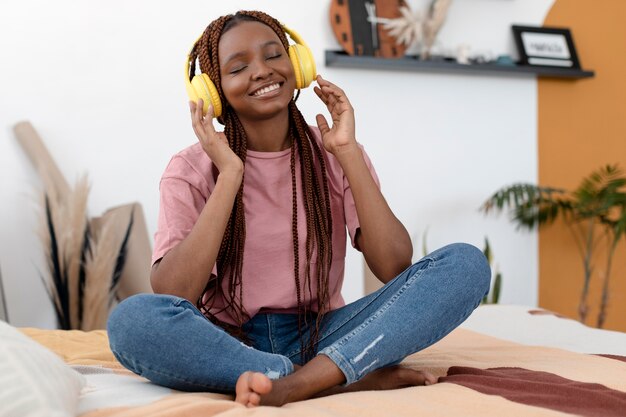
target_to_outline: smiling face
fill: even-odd
[[[225,98],[234,109],[241,120],[265,120],[287,111],[295,89],[295,77],[293,68],[287,52],[276,33],[268,26],[260,22],[244,21],[231,28],[222,34],[218,46],[218,52],[221,80],[221,85]]]

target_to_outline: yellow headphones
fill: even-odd
[[[296,79],[296,88],[300,89],[308,87],[315,78],[317,74],[312,52],[300,36],[294,31],[283,25],[282,28],[291,38],[296,43],[289,46],[288,55],[293,66]],[[185,64],[185,77],[186,89],[190,100],[197,102],[201,97],[204,103],[203,114],[206,114],[210,102],[213,106],[214,112],[214,117],[219,117],[222,113],[222,105],[219,95],[215,86],[207,74],[203,73],[195,75],[190,79],[189,71],[191,62],[190,51]],[[194,44],[198,43],[199,37]]]

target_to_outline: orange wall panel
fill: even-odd
[[[600,2],[557,0],[547,16],[544,25],[571,28],[579,57],[584,69],[593,69],[596,73],[595,78],[575,81],[548,79],[540,79],[538,83],[538,132],[539,184],[574,189],[585,176],[604,165],[617,163],[626,171],[626,24],[626,0],[604,0]],[[561,222],[542,229],[539,234],[539,306],[576,318],[583,280],[583,268],[581,259],[570,230]],[[622,241],[616,252],[611,277],[611,296],[605,328],[626,331],[626,242]],[[595,269],[589,296],[590,310],[586,324],[595,325],[600,295],[600,283],[605,270],[606,248],[599,248],[595,258]]]

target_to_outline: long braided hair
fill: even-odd
[[[332,259],[332,221],[325,159],[322,150],[313,137],[303,116],[297,107],[294,99],[289,104],[289,125],[288,134],[291,140],[292,213],[292,228],[294,267],[298,315],[298,330],[302,351],[302,361],[310,359],[315,353],[324,314],[329,310],[329,275]],[[217,257],[217,279],[209,281],[204,291],[206,295],[198,300],[197,305],[206,317],[240,339],[246,339],[241,326],[250,318],[243,305],[242,268],[245,237],[245,220],[243,200],[244,184],[243,180],[234,201],[232,210]],[[280,22],[260,11],[240,11],[233,15],[222,16],[211,23],[193,48],[190,55],[190,75],[195,74],[195,63],[197,57],[202,72],[207,74],[214,83],[223,104],[225,100],[222,89],[218,56],[218,43],[223,33],[244,21],[260,22],[273,29],[283,44],[286,52],[290,46]],[[243,127],[234,109],[226,104],[218,121],[225,126],[224,132],[230,147],[246,163],[247,138]],[[297,225],[296,147],[301,169],[301,190],[306,218],[305,269],[302,282],[300,270],[300,252]],[[216,315],[226,310],[237,324],[233,326],[218,320]],[[312,304],[313,296],[311,287],[312,279],[317,283],[316,308]],[[213,308],[217,297],[224,299],[225,306],[217,311]],[[310,265],[315,251],[317,255],[317,267],[312,271]],[[223,288],[224,279],[227,292]]]

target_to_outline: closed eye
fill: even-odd
[[[273,55],[266,58],[267,59],[274,59],[279,58],[283,55],[279,53],[280,54]]]
[[[244,70],[247,66],[241,66],[243,67],[238,67],[234,69],[232,69],[229,73],[231,74],[235,74],[240,72]]]

